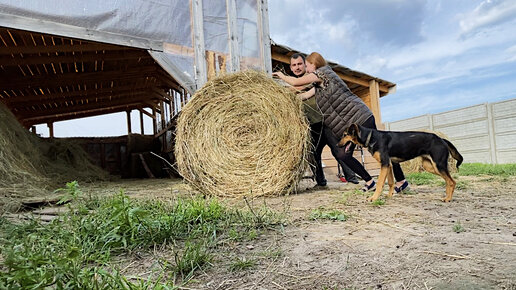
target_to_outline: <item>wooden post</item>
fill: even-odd
[[[48,124],[47,122],[47,125],[49,129],[49,138],[52,138],[50,139],[54,138],[54,133],[53,122],[49,122]]]
[[[141,108],[139,109],[140,113],[140,122],[141,130],[141,134],[144,135],[144,127],[143,112],[143,108]]]
[[[377,81],[372,79],[369,83],[370,106],[372,112],[375,117],[376,125],[379,129],[383,129],[382,126],[381,114],[380,107],[380,102],[379,85]]]
[[[226,0],[226,8],[228,33],[229,49],[229,56],[230,60],[229,67],[230,72],[235,72],[240,70],[240,56],[238,40],[237,14],[236,11],[236,0]]]
[[[210,80],[217,76],[216,68],[215,53],[216,52],[211,51],[207,50],[209,51],[206,51],[207,71],[207,79]]]
[[[270,76],[272,72],[271,51],[271,45],[270,38],[268,8],[268,4],[267,0],[257,0],[258,8],[257,6],[258,16],[258,33],[260,44],[260,54],[262,63],[262,67],[265,72]]]
[[[166,121],[165,117],[166,115],[166,104],[163,100],[161,103],[161,115],[160,113],[161,119],[161,128],[158,128],[161,130],[165,128],[166,128]]]
[[[192,29],[193,37],[194,52],[195,58],[194,60],[195,64],[194,69],[196,85],[197,89],[201,88],[207,80],[207,67],[205,58],[206,54],[204,38],[203,17],[203,11],[202,0],[191,0]]]
[[[126,111],[127,117],[127,122],[128,134],[129,136],[132,132],[131,123],[131,110],[127,110],[129,111]]]
[[[152,107],[152,111],[153,119],[152,117],[153,127],[153,134],[155,135],[157,132],[157,120],[156,122],[157,116],[157,111],[155,106]]]

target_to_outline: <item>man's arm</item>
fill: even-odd
[[[303,101],[308,99],[314,96],[315,94],[315,87],[313,87],[308,91],[304,92],[297,95],[302,101],[303,99]]]
[[[294,87],[306,85],[312,83],[320,82],[321,80],[313,73],[306,74],[303,76],[298,78],[286,75],[281,72],[274,72],[272,75],[281,79],[291,85],[296,86]]]

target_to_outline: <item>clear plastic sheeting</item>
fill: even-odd
[[[203,2],[203,18],[205,49],[216,52],[225,54],[229,54],[228,43],[228,37],[226,0],[211,0]]]
[[[21,17],[41,21],[38,25],[34,25],[33,31],[59,35],[60,31],[48,31],[50,27],[45,27],[45,22],[50,22],[85,28],[92,31],[98,31],[162,42],[173,43],[186,46],[192,46],[191,40],[190,1],[175,0],[126,0],[122,1],[114,0],[94,0],[82,1],[60,0],[26,0],[22,1],[16,0],[0,0],[0,13],[8,15]],[[14,28],[25,29],[20,27],[12,27]],[[3,24],[3,26],[11,26]]]
[[[193,76],[194,74],[193,68],[194,68],[193,62],[194,63],[193,57],[186,55],[173,54],[169,53],[161,52],[149,51],[150,54],[159,65],[166,71],[171,75],[175,77],[176,81],[192,95],[195,91],[195,84]]]
[[[229,64],[234,71],[249,69],[262,69],[265,62],[271,62],[260,54],[262,39],[264,35],[268,38],[268,31],[260,31],[259,18],[260,13],[258,1],[266,5],[267,1],[263,0],[199,0],[203,7],[201,16],[192,15],[191,1],[183,0],[90,0],[86,1],[70,0],[23,0],[0,0],[0,26],[43,33],[145,49],[153,52],[153,56],[160,65],[188,90],[195,90],[195,75],[212,77],[222,71],[230,71]],[[193,25],[195,17],[202,17],[204,42],[203,51],[196,58],[202,58],[205,51],[204,59],[195,59]],[[236,16],[236,27],[231,32],[238,44],[228,36],[229,22],[235,23]],[[227,2],[236,9],[228,18]],[[202,62],[206,62],[208,71],[204,71]]]

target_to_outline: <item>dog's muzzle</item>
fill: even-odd
[[[346,142],[346,143],[342,145],[341,146],[339,142],[337,145],[337,146],[341,148],[344,147],[345,149],[345,153],[348,153],[352,143],[353,142],[350,141]]]

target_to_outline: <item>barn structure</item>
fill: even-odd
[[[159,141],[163,156],[173,159],[173,134],[175,118],[192,94],[209,79],[222,72],[231,72],[248,69],[259,69],[271,74],[273,67],[283,66],[288,72],[289,58],[296,50],[271,42],[269,36],[267,0],[168,1],[128,0],[123,2],[112,0],[68,1],[51,0],[45,1],[16,1],[0,0],[0,100],[26,129],[35,131],[35,125],[44,124],[48,126],[50,138],[54,136],[54,123],[68,120],[121,112],[127,113],[127,135],[113,138],[83,138],[82,142],[97,164],[115,174],[122,174],[134,151],[130,146],[138,137],[138,143],[152,144]],[[395,89],[395,84],[350,69],[335,63],[330,64],[355,94],[361,97],[375,114],[379,127],[381,123],[379,99]],[[141,135],[148,134],[146,138],[134,134],[130,116],[132,110],[139,111]],[[336,165],[327,151],[324,157],[330,175],[336,172]],[[144,132],[143,118],[152,120],[153,132]],[[369,169],[375,169],[375,162],[365,156],[364,161]],[[144,155],[138,154],[138,159],[145,165]]]

